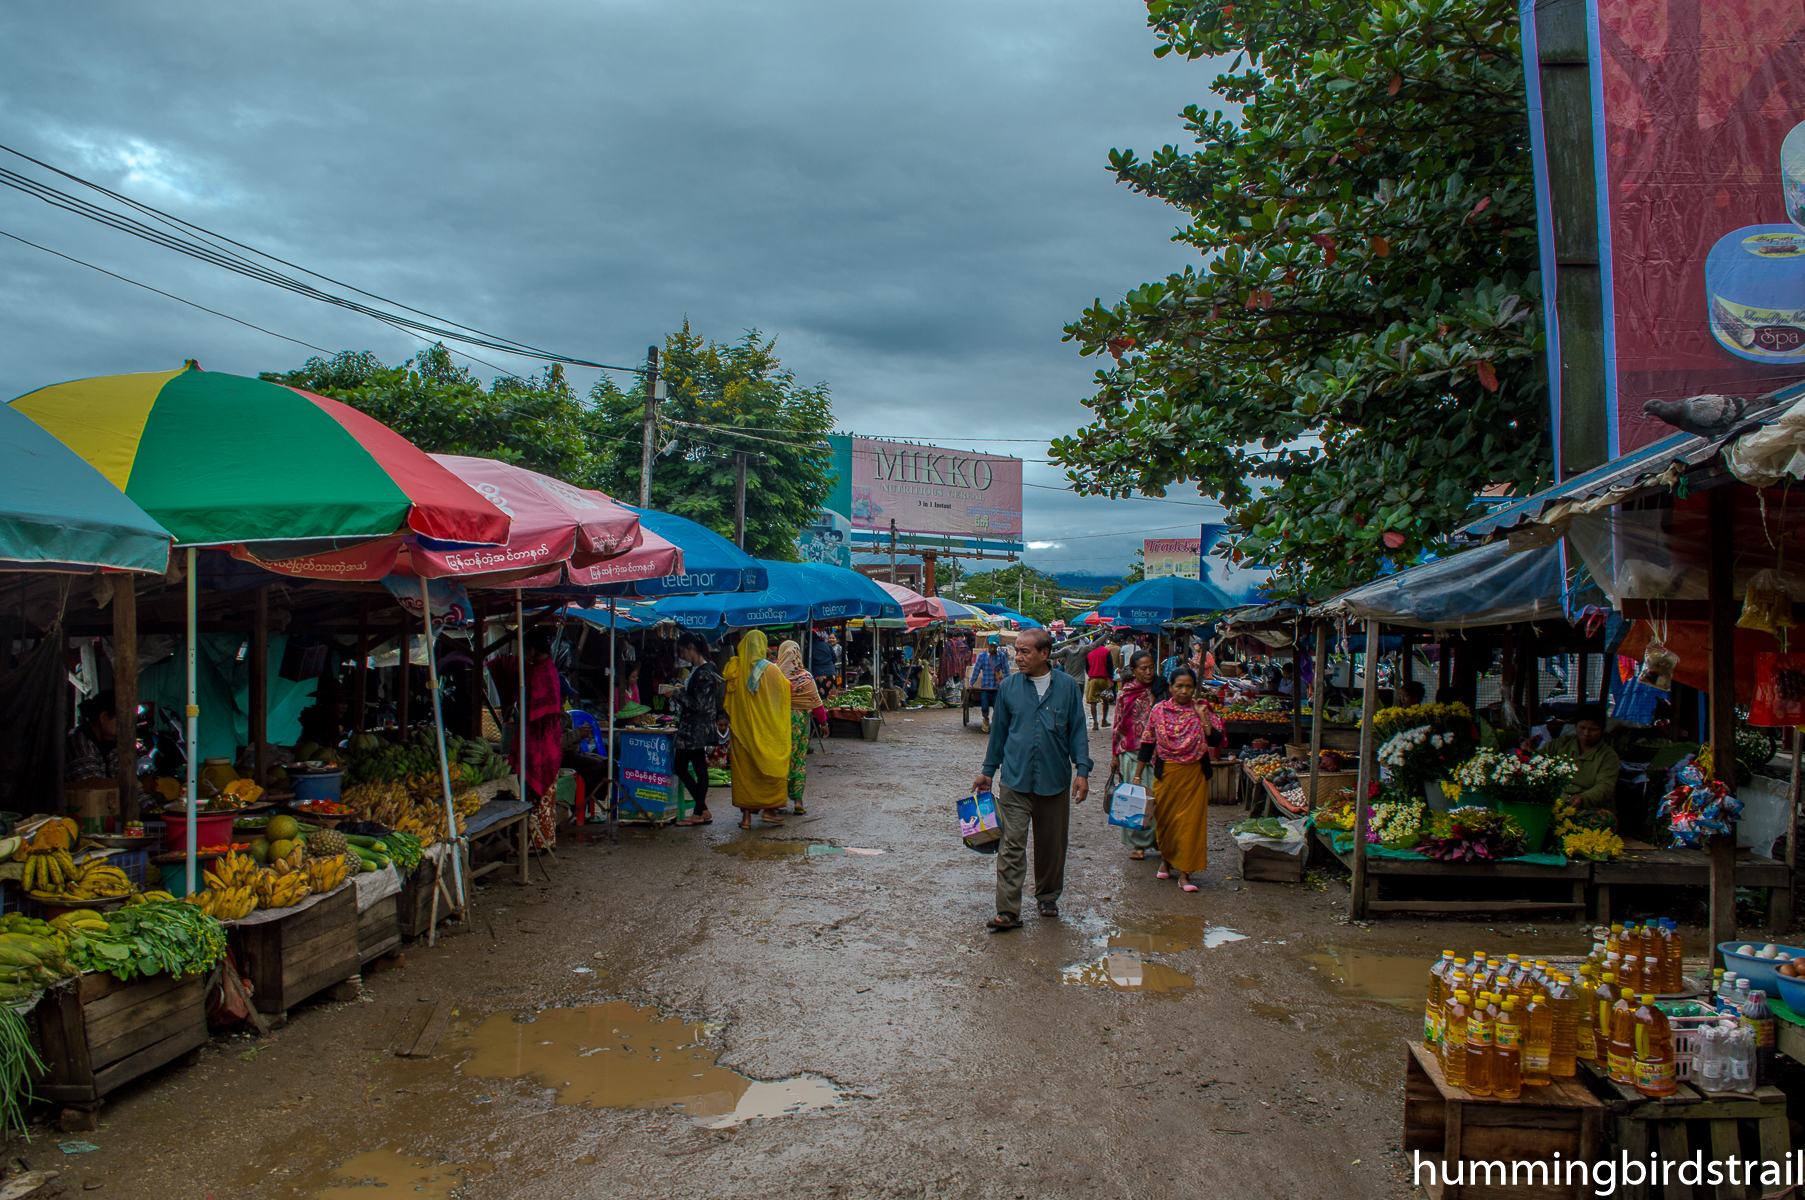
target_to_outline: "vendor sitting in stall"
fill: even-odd
[[[1588,705],[1579,708],[1573,731],[1554,740],[1549,747],[1549,753],[1571,757],[1578,765],[1578,770],[1568,784],[1569,799],[1583,809],[1602,809],[1614,811],[1616,787],[1620,771],[1620,760],[1617,752],[1604,742],[1605,716],[1600,707]]]
[[[64,779],[69,782],[116,778],[118,774],[117,723],[115,692],[107,690],[85,700],[80,707],[82,723],[66,740]]]
[[[320,676],[315,693],[315,703],[302,710],[299,716],[302,742],[312,742],[320,746],[337,749],[347,735],[346,718],[350,697],[335,676],[329,674]]]

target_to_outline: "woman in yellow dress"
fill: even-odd
[[[760,629],[747,631],[725,669],[724,704],[730,719],[731,740],[732,802],[742,812],[741,829],[751,829],[753,811],[766,810],[763,819],[768,824],[782,824],[782,818],[769,813],[787,803],[792,744],[790,685],[779,668],[767,660],[768,639]]]

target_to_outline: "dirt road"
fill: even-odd
[[[1399,1152],[1402,1040],[1420,1025],[1420,1006],[1401,1002],[1450,926],[1393,920],[1368,931],[1343,924],[1347,893],[1339,883],[1286,886],[1238,881],[1229,807],[1214,811],[1209,870],[1195,896],[1154,881],[1154,862],[1130,862],[1096,800],[1078,810],[1062,919],[991,935],[993,862],[962,847],[950,809],[981,761],[982,738],[953,712],[892,715],[879,742],[834,741],[810,762],[809,815],[777,829],[740,833],[721,794],[713,827],[623,835],[619,845],[562,843],[548,884],[484,888],[472,930],[408,951],[406,967],[366,978],[363,1001],[305,1007],[272,1038],[216,1040],[197,1067],[168,1070],[114,1095],[90,1153],[65,1156],[44,1132],[25,1156],[64,1171],[64,1190],[127,1197],[378,1197],[377,1183],[428,1197],[1185,1197],[1234,1191],[1253,1196],[1400,1196],[1410,1189]],[[459,1016],[432,1059],[409,1062],[383,1053],[396,1027],[420,1000],[455,999]],[[1460,941],[1531,948],[1525,931],[1463,924]],[[1141,992],[1116,991],[1100,961],[1114,938],[1118,979],[1141,957]],[[1576,926],[1542,930],[1574,948]]]

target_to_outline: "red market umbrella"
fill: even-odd
[[[387,576],[483,578],[486,583],[513,586],[522,573],[537,575],[566,563],[585,568],[608,562],[636,548],[641,540],[639,516],[598,491],[577,488],[545,475],[512,464],[469,456],[433,455],[432,459],[511,520],[509,539],[503,545],[471,547],[405,532],[346,548],[290,557],[275,557],[255,546],[233,546],[234,556],[281,574],[310,578],[372,580]]]

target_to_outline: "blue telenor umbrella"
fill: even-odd
[[[1217,588],[1200,580],[1169,576],[1147,580],[1128,586],[1105,599],[1095,610],[1100,616],[1112,618],[1117,625],[1154,626],[1189,617],[1197,617],[1236,607],[1234,603]]]
[[[712,630],[724,627],[777,626],[860,617],[902,617],[901,607],[887,593],[859,573],[823,564],[802,564],[760,560],[759,565],[766,571],[769,586],[762,591],[665,597],[657,602],[657,612],[695,630]]]
[[[0,404],[0,570],[90,572],[99,567],[159,573],[166,571],[172,535],[97,470],[24,413]]]
[[[578,597],[667,597],[719,592],[756,592],[767,588],[769,581],[764,565],[726,538],[694,521],[673,514],[621,505],[639,515],[642,526],[683,550],[685,574],[635,582],[533,589],[532,594]]]

